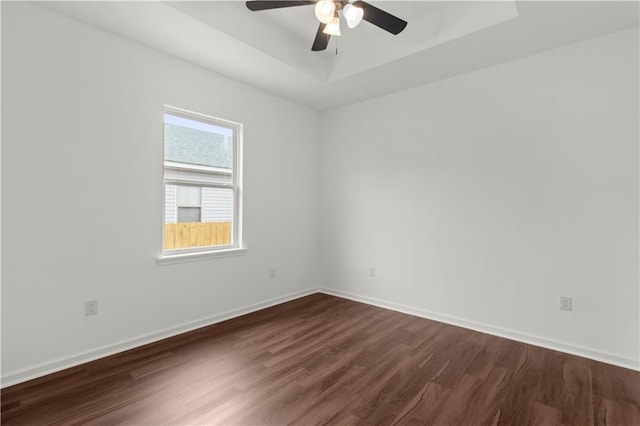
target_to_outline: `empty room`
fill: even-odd
[[[494,1],[254,0],[250,1],[1,1],[1,421],[7,425],[513,425],[640,425],[639,2],[635,1]]]

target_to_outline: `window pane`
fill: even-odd
[[[180,185],[165,185],[165,250],[199,247],[229,245],[233,244],[234,198],[234,190],[229,188],[203,187]],[[184,194],[184,198],[192,201],[194,197],[194,190],[197,190],[200,203],[200,207],[190,206],[181,206],[178,201],[182,196],[170,197],[171,193]]]
[[[165,161],[227,169],[231,172],[233,165],[233,133],[232,129],[214,125],[209,123],[189,119],[165,113],[165,142],[164,146],[165,152],[164,157]]]
[[[178,207],[178,223],[182,223],[201,222],[201,207]]]

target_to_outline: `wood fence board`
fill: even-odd
[[[232,222],[190,222],[188,223],[177,223],[165,224],[165,250],[184,248],[207,246],[224,245],[231,244]]]

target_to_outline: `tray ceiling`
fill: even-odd
[[[311,6],[304,6],[256,12],[249,11],[242,1],[114,2],[40,2],[41,6],[244,82],[308,107],[323,110],[406,89],[615,31],[638,25],[638,2],[600,2],[426,1],[368,1],[410,22],[404,32],[394,36],[366,22],[351,30],[342,24],[342,37],[333,37],[326,52],[312,52],[310,48],[318,25]]]

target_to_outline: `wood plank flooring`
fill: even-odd
[[[387,425],[397,424],[442,425],[640,425],[640,373],[625,369],[323,294],[313,295],[73,368],[2,390],[2,425],[89,424],[118,425],[218,424],[222,425],[259,424],[284,425],[340,424]]]

